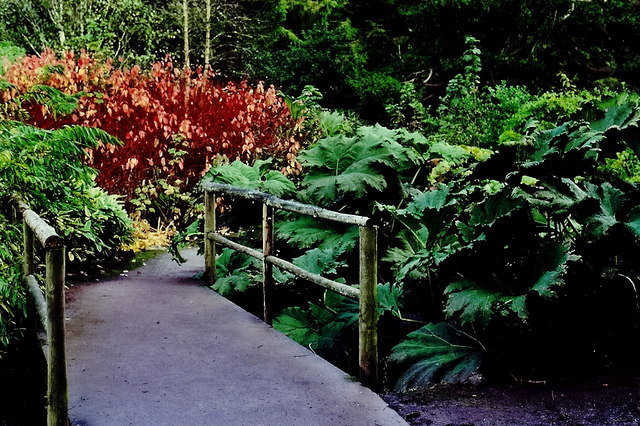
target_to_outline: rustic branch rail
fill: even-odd
[[[207,181],[202,184],[205,194],[205,274],[210,284],[215,282],[216,243],[252,256],[263,262],[264,321],[271,325],[272,314],[269,299],[273,282],[271,266],[275,265],[294,274],[299,277],[348,297],[359,300],[359,357],[360,379],[363,384],[373,387],[378,385],[377,314],[377,227],[371,225],[371,220],[366,217],[341,213],[306,204],[281,199],[267,193]],[[274,209],[280,209],[346,224],[356,225],[360,227],[360,289],[337,282],[309,272],[273,255],[273,231]],[[262,225],[263,233],[263,252],[253,249],[229,240],[216,232],[216,199],[218,193],[262,203],[263,217]]]
[[[11,200],[15,218],[22,217],[23,227],[23,268],[24,282],[31,297],[39,320],[46,333],[48,350],[47,363],[47,426],[68,426],[68,397],[65,346],[64,303],[65,271],[65,247],[62,240],[51,226],[46,223],[17,196],[13,196]],[[45,249],[46,263],[45,286],[46,300],[34,275],[35,270],[34,238],[35,236]]]

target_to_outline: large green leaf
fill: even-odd
[[[623,104],[615,105],[607,109],[604,118],[591,124],[591,128],[597,131],[604,132],[612,128],[624,129],[630,126],[637,126],[640,121],[640,111],[636,106],[631,103],[621,103]]]
[[[396,385],[397,390],[404,390],[427,385],[439,380],[450,383],[463,382],[476,372],[481,363],[482,355],[478,342],[448,323],[431,323],[409,334],[406,339],[392,349],[390,360],[395,363],[409,366]]]
[[[623,191],[606,182],[600,185],[584,182],[580,201],[585,200],[583,203],[572,206],[571,212],[576,221],[580,223],[582,227],[582,238],[588,241],[596,241],[608,235],[613,227],[622,223],[623,217],[618,217],[623,209],[627,201],[627,197]]]
[[[295,191],[295,185],[285,176],[281,173],[268,169],[270,162],[258,160],[252,167],[246,164],[238,161],[212,168],[207,174],[207,178],[213,179],[214,181],[248,189],[253,189],[268,193],[280,197],[291,196]]]
[[[292,196],[296,190],[295,186],[286,176],[279,172],[271,170],[264,174],[263,179],[258,187],[260,191],[280,197],[285,197]]]
[[[216,280],[212,287],[215,291],[224,296],[229,296],[239,292],[243,292],[261,281],[261,276],[250,268],[257,262],[249,256],[228,248],[224,248],[221,253],[216,259]]]
[[[283,333],[303,346],[309,346],[317,343],[320,338],[315,320],[310,312],[299,307],[286,308],[280,315],[273,319],[273,327],[277,330]]]
[[[422,217],[427,209],[433,209],[438,211],[447,206],[454,204],[455,202],[450,195],[451,188],[449,186],[442,184],[438,184],[435,189],[421,193],[415,196],[407,207],[403,210],[399,210],[397,214],[401,214],[406,211],[408,213],[418,217]]]
[[[569,263],[578,261],[579,257],[571,252],[567,246],[548,244],[542,257],[542,263],[546,265],[547,270],[542,273],[531,287],[531,291],[538,293],[542,298],[546,299],[555,298],[557,294],[556,290],[565,284],[565,277],[569,267]]]
[[[446,288],[445,293],[448,297],[446,305],[446,312],[447,318],[452,318],[456,317],[460,319],[461,323],[465,325],[475,324],[484,329],[494,318],[498,317],[497,312],[500,308],[509,304],[519,297],[525,297],[506,294],[486,287],[482,284],[469,280],[461,280],[451,284]],[[526,311],[521,311],[517,312],[522,320],[526,321],[527,317]],[[514,306],[521,307],[520,303]]]
[[[302,216],[295,219],[290,219],[276,222],[276,236],[280,239],[286,240],[289,245],[304,249],[316,246],[322,249],[334,248],[338,251],[343,252],[352,250],[357,243],[359,230],[356,226],[352,226],[345,231],[344,227],[326,221],[322,221],[310,216]]]
[[[388,186],[382,167],[401,169],[405,167],[407,158],[412,158],[411,151],[403,147],[393,139],[396,133],[380,126],[360,128],[355,137],[347,137],[343,135],[334,136],[322,139],[312,148],[302,152],[298,158],[306,169],[306,173],[303,182],[304,190],[302,196],[305,201],[324,206],[329,206],[346,196],[356,199],[365,197],[371,191],[382,191]]]
[[[577,206],[588,198],[589,194],[571,179],[563,178],[559,180],[552,178],[541,182],[537,182],[534,190],[518,188],[513,191],[514,198],[526,201],[530,206],[555,217],[562,217],[568,215]]]
[[[496,222],[499,219],[509,215],[514,211],[523,206],[518,200],[513,198],[509,188],[505,188],[496,194],[488,197],[482,203],[472,206],[469,219],[469,225],[474,226],[480,225],[485,226],[489,226]]]
[[[317,249],[310,250],[304,254],[291,260],[293,264],[312,273],[320,275],[332,275],[337,274],[339,268],[345,266],[345,262],[338,260],[340,253],[333,249]]]
[[[565,279],[570,263],[580,259],[570,251],[569,247],[552,242],[543,242],[539,246],[531,245],[530,257],[518,270],[514,269],[507,274],[494,270],[500,263],[523,262],[519,259],[501,258],[499,262],[486,263],[485,270],[473,270],[467,273],[470,277],[450,283],[445,290],[447,297],[445,312],[448,319],[458,318],[463,325],[474,325],[485,329],[491,322],[511,313],[516,315],[523,322],[527,322],[529,317],[526,301],[533,291],[545,300],[557,297],[557,289],[565,285]]]
[[[257,284],[255,276],[251,275],[244,271],[241,271],[231,276],[217,277],[216,282],[210,287],[221,295],[227,297],[237,293],[243,292],[247,290],[251,287]]]
[[[300,344],[323,355],[335,355],[336,352],[344,351],[344,345],[343,336],[346,331],[347,324],[337,319],[336,314],[325,308],[310,302],[309,309],[303,309],[299,307],[288,308],[282,311],[273,321],[273,325],[275,329],[283,333]]]
[[[328,290],[325,291],[324,300],[325,306],[337,313],[337,318],[349,325],[357,325],[359,318],[359,301],[346,297],[334,292]],[[399,286],[388,283],[377,285],[378,306],[377,311],[378,315],[380,316],[387,312],[396,317],[401,318],[400,306],[401,304],[400,299],[404,290]]]
[[[636,206],[631,212],[629,216],[629,221],[625,225],[626,229],[637,239],[640,240],[640,206]]]

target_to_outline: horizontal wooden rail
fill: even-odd
[[[209,233],[207,237],[224,246],[251,256],[277,266],[294,274],[301,278],[345,296],[353,299],[358,300],[360,296],[359,290],[351,286],[328,279],[316,274],[311,273],[289,262],[273,256],[265,256],[259,251],[234,242],[216,233]]]
[[[371,219],[366,217],[342,213],[333,211],[316,206],[288,200],[284,200],[269,194],[258,191],[236,187],[230,185],[211,182],[203,182],[203,188],[207,191],[241,197],[250,200],[260,202],[268,206],[297,213],[347,224],[362,226],[370,225]]]
[[[54,228],[45,222],[18,197],[13,195],[12,200],[18,211],[22,215],[23,219],[28,226],[41,243],[43,247],[48,248],[55,247],[59,247],[63,245],[63,241],[57,234]]]
[[[68,389],[66,367],[64,311],[65,265],[65,247],[62,240],[51,226],[46,223],[17,196],[13,196],[11,200],[15,218],[21,217],[23,224],[23,280],[35,309],[36,314],[46,334],[48,351],[47,358],[47,426],[65,426],[69,425],[68,412]],[[35,276],[35,256],[34,241],[36,237],[45,250],[45,295],[42,291]]]
[[[208,181],[202,184],[205,194],[205,275],[211,284],[215,283],[216,243],[233,249],[262,260],[263,268],[264,321],[271,324],[272,314],[270,305],[270,295],[273,284],[271,265],[274,265],[310,282],[359,301],[359,355],[360,379],[363,384],[373,387],[378,386],[377,311],[377,227],[373,225],[371,219],[366,217],[341,213],[302,203],[286,200],[261,192]],[[334,281],[308,271],[273,255],[273,231],[274,209],[280,209],[346,224],[356,225],[360,227],[360,261],[359,288]],[[262,227],[263,233],[263,252],[231,241],[216,232],[216,198],[218,194],[241,198],[262,203],[263,214]]]
[[[41,326],[43,330],[47,331],[47,305],[42,291],[36,279],[33,275],[27,275],[24,279],[28,291],[33,301],[37,316]]]

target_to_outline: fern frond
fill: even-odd
[[[35,84],[28,91],[22,94],[22,99],[25,101],[32,101],[49,108],[55,117],[58,114],[66,115],[71,113],[76,110],[78,106],[78,102],[81,97],[86,95],[86,93],[82,92],[76,94],[70,95],[50,86],[39,84]]]
[[[57,143],[62,144],[72,141],[80,148],[94,148],[101,144],[122,145],[121,141],[103,130],[96,128],[80,126],[64,126],[62,128],[50,131],[52,139]]]

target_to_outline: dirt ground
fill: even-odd
[[[509,383],[497,385],[440,385],[407,393],[385,393],[383,399],[411,425],[453,426],[472,425],[599,425],[640,425],[640,372],[618,372],[587,379],[558,380],[552,383],[543,381],[522,383]]]

